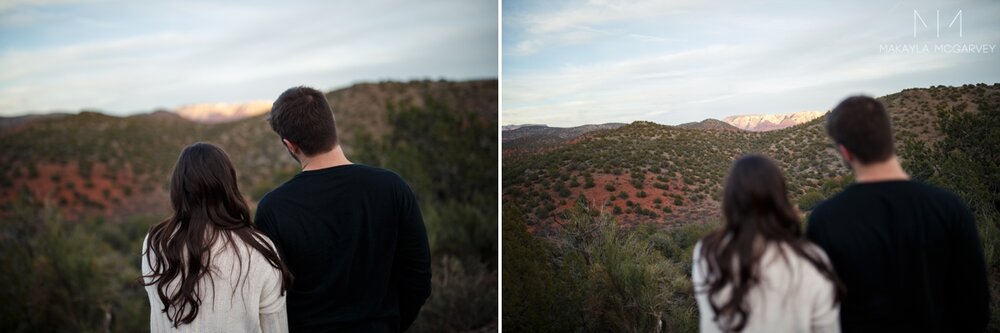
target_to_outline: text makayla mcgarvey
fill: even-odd
[[[879,53],[896,54],[927,54],[932,53],[955,54],[995,54],[997,44],[879,44]]]

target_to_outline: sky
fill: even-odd
[[[675,124],[743,114],[768,114],[829,110],[846,96],[857,94],[883,96],[908,88],[1000,82],[1000,2],[991,0],[853,1],[716,1],[575,0],[569,1],[502,1],[502,124],[543,124],[566,127],[587,124],[644,120],[665,124]]]
[[[498,9],[496,0],[288,1],[174,1],[1,0],[0,5],[0,116],[92,109],[119,116],[198,103],[237,103],[258,100],[272,100],[288,87],[306,85],[326,91],[357,83],[389,80],[434,79],[466,80],[498,77]]]

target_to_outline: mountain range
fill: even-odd
[[[11,201],[24,194],[35,200],[48,201],[60,208],[65,216],[75,218],[97,214],[112,218],[141,213],[165,214],[169,204],[166,185],[170,170],[181,148],[197,141],[213,142],[226,149],[239,171],[240,183],[252,201],[259,199],[269,186],[274,186],[296,172],[297,166],[266,123],[264,114],[270,109],[270,101],[240,104],[205,104],[184,106],[173,112],[161,110],[149,113],[120,117],[89,110],[75,114],[34,115],[0,118],[0,188],[0,216]],[[482,121],[496,123],[497,80],[459,82],[428,81],[364,83],[326,93],[337,120],[342,146],[350,156],[359,154],[355,149],[360,144],[371,146],[387,139],[392,132],[390,114],[405,114],[407,110],[432,106],[437,110],[477,114]],[[368,151],[368,156],[377,155],[380,151]]]
[[[535,148],[558,144],[577,138],[591,132],[618,128],[627,125],[623,123],[607,123],[603,124],[592,124],[573,127],[552,127],[540,124],[503,125],[502,130],[502,141],[507,148]],[[794,113],[766,115],[742,115],[730,116],[720,120],[710,118],[699,122],[693,122],[677,125],[678,127],[696,129],[709,129],[731,131],[767,131],[776,130],[801,124],[822,116],[826,112],[798,112]]]
[[[776,130],[808,122],[825,114],[827,112],[811,111],[799,112],[783,114],[751,115],[740,115],[725,117],[722,121],[740,129],[751,131],[767,131]]]
[[[173,111],[175,113],[186,119],[193,121],[207,123],[216,123],[232,121],[260,115],[269,112],[273,101],[253,101],[245,103],[213,103],[193,104],[182,106]]]
[[[697,221],[719,220],[720,198],[722,184],[732,160],[745,153],[761,153],[773,158],[785,171],[791,198],[808,210],[807,202],[830,195],[851,181],[849,170],[844,167],[825,134],[822,113],[773,117],[755,116],[740,124],[751,127],[781,119],[778,124],[810,118],[807,122],[777,130],[751,131],[733,128],[716,120],[672,126],[640,121],[614,128],[592,131],[573,140],[554,142],[549,135],[526,136],[503,143],[502,205],[516,207],[524,216],[534,232],[548,232],[566,210],[581,203],[593,209],[613,212],[621,223],[668,226]],[[1000,105],[1000,84],[978,84],[958,87],[937,87],[908,89],[878,98],[885,105],[893,123],[898,151],[906,151],[906,146],[913,143],[932,144],[940,139],[941,129],[936,127],[941,110],[976,112],[979,108]],[[508,142],[518,143],[509,147]]]

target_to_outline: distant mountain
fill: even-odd
[[[726,117],[723,121],[740,129],[752,131],[768,131],[780,129],[805,123],[819,117],[823,116],[826,112],[812,111],[799,112],[784,114],[754,115],[741,115]]]
[[[542,150],[532,150],[509,146],[505,138],[503,150],[502,202],[504,207],[513,206],[524,215],[530,229],[537,233],[548,233],[568,209],[584,202],[595,211],[611,212],[624,225],[651,224],[665,226],[694,222],[720,220],[720,195],[727,172],[734,158],[749,153],[762,153],[774,159],[784,171],[791,199],[799,203],[809,201],[803,198],[827,197],[851,181],[849,173],[831,147],[824,131],[822,113],[813,113],[807,122],[777,130],[762,132],[735,130],[693,130],[689,128],[703,125],[668,126],[640,120],[618,128],[594,132]],[[1000,105],[1000,84],[909,89],[878,98],[885,105],[893,123],[898,151],[906,152],[909,144],[916,142],[930,146],[941,140],[942,132],[937,126],[942,111],[975,112]],[[781,116],[776,124],[801,121],[802,118]],[[904,163],[909,156],[902,154]]]
[[[205,123],[217,123],[233,121],[260,115],[270,111],[273,101],[253,101],[245,103],[215,103],[193,104],[180,107],[173,111],[185,119],[193,121]]]
[[[555,127],[551,127],[544,125],[519,125],[516,128],[504,131],[502,140],[505,142],[510,140],[535,136],[548,136],[563,139],[572,139],[593,131],[618,128],[627,125],[623,123],[607,123],[603,124],[594,124],[565,128]]]
[[[576,140],[582,137],[599,131],[615,129],[627,125],[623,123],[607,123],[603,124],[597,124],[585,125],[567,128],[551,127],[544,125],[522,125],[515,129],[502,131],[501,135],[505,153],[518,153],[522,151],[538,152]]]
[[[506,131],[515,130],[522,127],[531,126],[544,126],[546,125],[534,124],[522,124],[518,125],[514,124],[516,125],[506,125],[502,126],[502,131]]]
[[[678,125],[678,127],[696,129],[722,130],[729,131],[740,131],[741,129],[734,126],[728,123],[715,119],[706,119],[700,122],[694,122],[686,123]]]
[[[69,115],[65,113],[54,113],[52,114],[32,115],[28,115],[9,117],[0,117],[0,130],[8,130],[15,127],[26,124],[36,121],[63,117]]]

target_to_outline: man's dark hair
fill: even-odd
[[[305,155],[310,156],[331,151],[337,145],[337,135],[335,118],[324,94],[318,90],[308,87],[301,86],[291,88],[282,93],[273,104],[267,120],[274,131],[281,137],[299,146]]]
[[[882,103],[870,96],[853,96],[846,99],[836,106],[826,117],[826,130],[828,135],[838,144],[842,145],[849,151],[856,156],[863,165],[888,160],[895,152],[892,131],[889,117]]]

